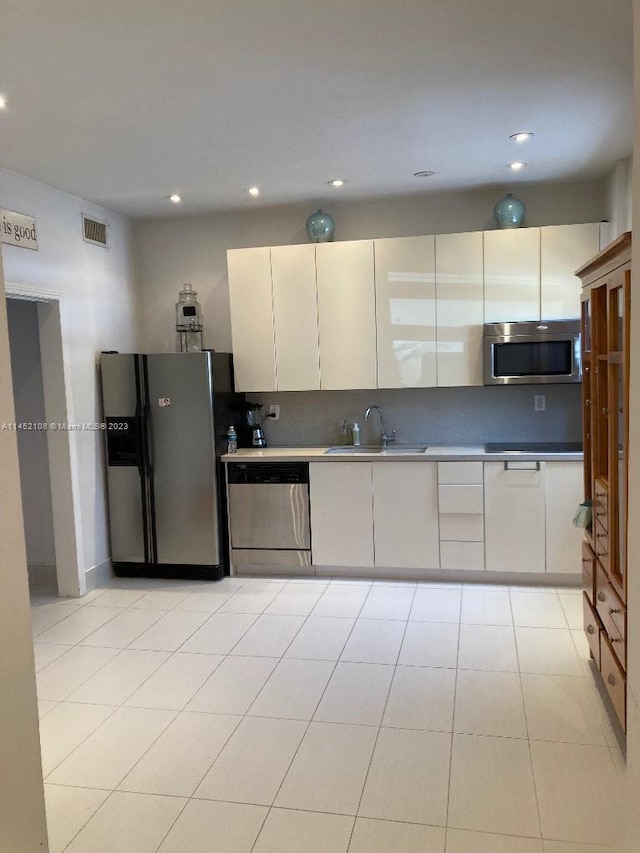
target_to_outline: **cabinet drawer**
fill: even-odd
[[[483,462],[438,462],[438,482],[442,485],[483,485]]]
[[[607,531],[596,521],[594,527],[595,555],[605,569],[608,570],[609,566],[609,536]]]
[[[583,621],[585,633],[588,641],[591,653],[598,667],[600,667],[600,626],[598,618],[586,595],[587,594],[583,594]]]
[[[484,544],[481,542],[441,542],[440,547],[441,569],[462,570],[484,570]]]
[[[484,516],[480,514],[444,514],[439,516],[439,533],[441,541],[483,542],[484,538]]]
[[[601,566],[596,562],[596,590],[595,606],[605,627],[612,625],[615,633],[624,638],[626,637],[626,608],[614,590]]]
[[[595,555],[590,546],[586,541],[582,541],[582,571],[583,589],[592,604],[595,602]]]
[[[593,510],[594,520],[602,527],[608,531],[608,494],[606,486],[600,481],[596,480],[594,484],[594,501]]]
[[[441,485],[438,487],[439,509],[439,514],[482,514],[484,510],[483,485]]]
[[[612,703],[624,731],[626,731],[626,680],[625,675],[605,635],[601,635],[601,643],[600,669],[604,683]]]

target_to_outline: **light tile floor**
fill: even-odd
[[[454,584],[228,578],[215,584],[120,580],[79,600],[35,599],[33,613],[43,761],[51,853],[348,853],[595,853],[612,850],[622,802],[624,764],[610,716],[595,684],[582,634],[580,591]]]

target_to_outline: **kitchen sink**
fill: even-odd
[[[425,453],[428,448],[424,445],[415,446],[409,445],[403,445],[389,446],[384,448],[379,445],[369,446],[341,446],[331,447],[324,452],[328,455],[363,455],[378,454],[391,455],[414,454]]]

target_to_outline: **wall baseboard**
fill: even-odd
[[[90,568],[85,573],[86,587],[86,591],[89,592],[98,587],[110,581],[114,576],[111,560],[107,560]]]

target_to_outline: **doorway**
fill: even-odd
[[[7,282],[5,286],[16,416],[16,423],[26,423],[28,428],[17,429],[18,449],[29,581],[36,594],[41,591],[65,597],[78,597],[86,592],[84,573],[80,575],[78,559],[78,530],[69,431],[45,429],[42,424],[69,424],[63,350],[62,295]]]
[[[33,594],[58,594],[48,443],[47,439],[46,420],[37,302],[23,299],[7,298],[7,311],[16,425],[22,504],[29,583]]]

